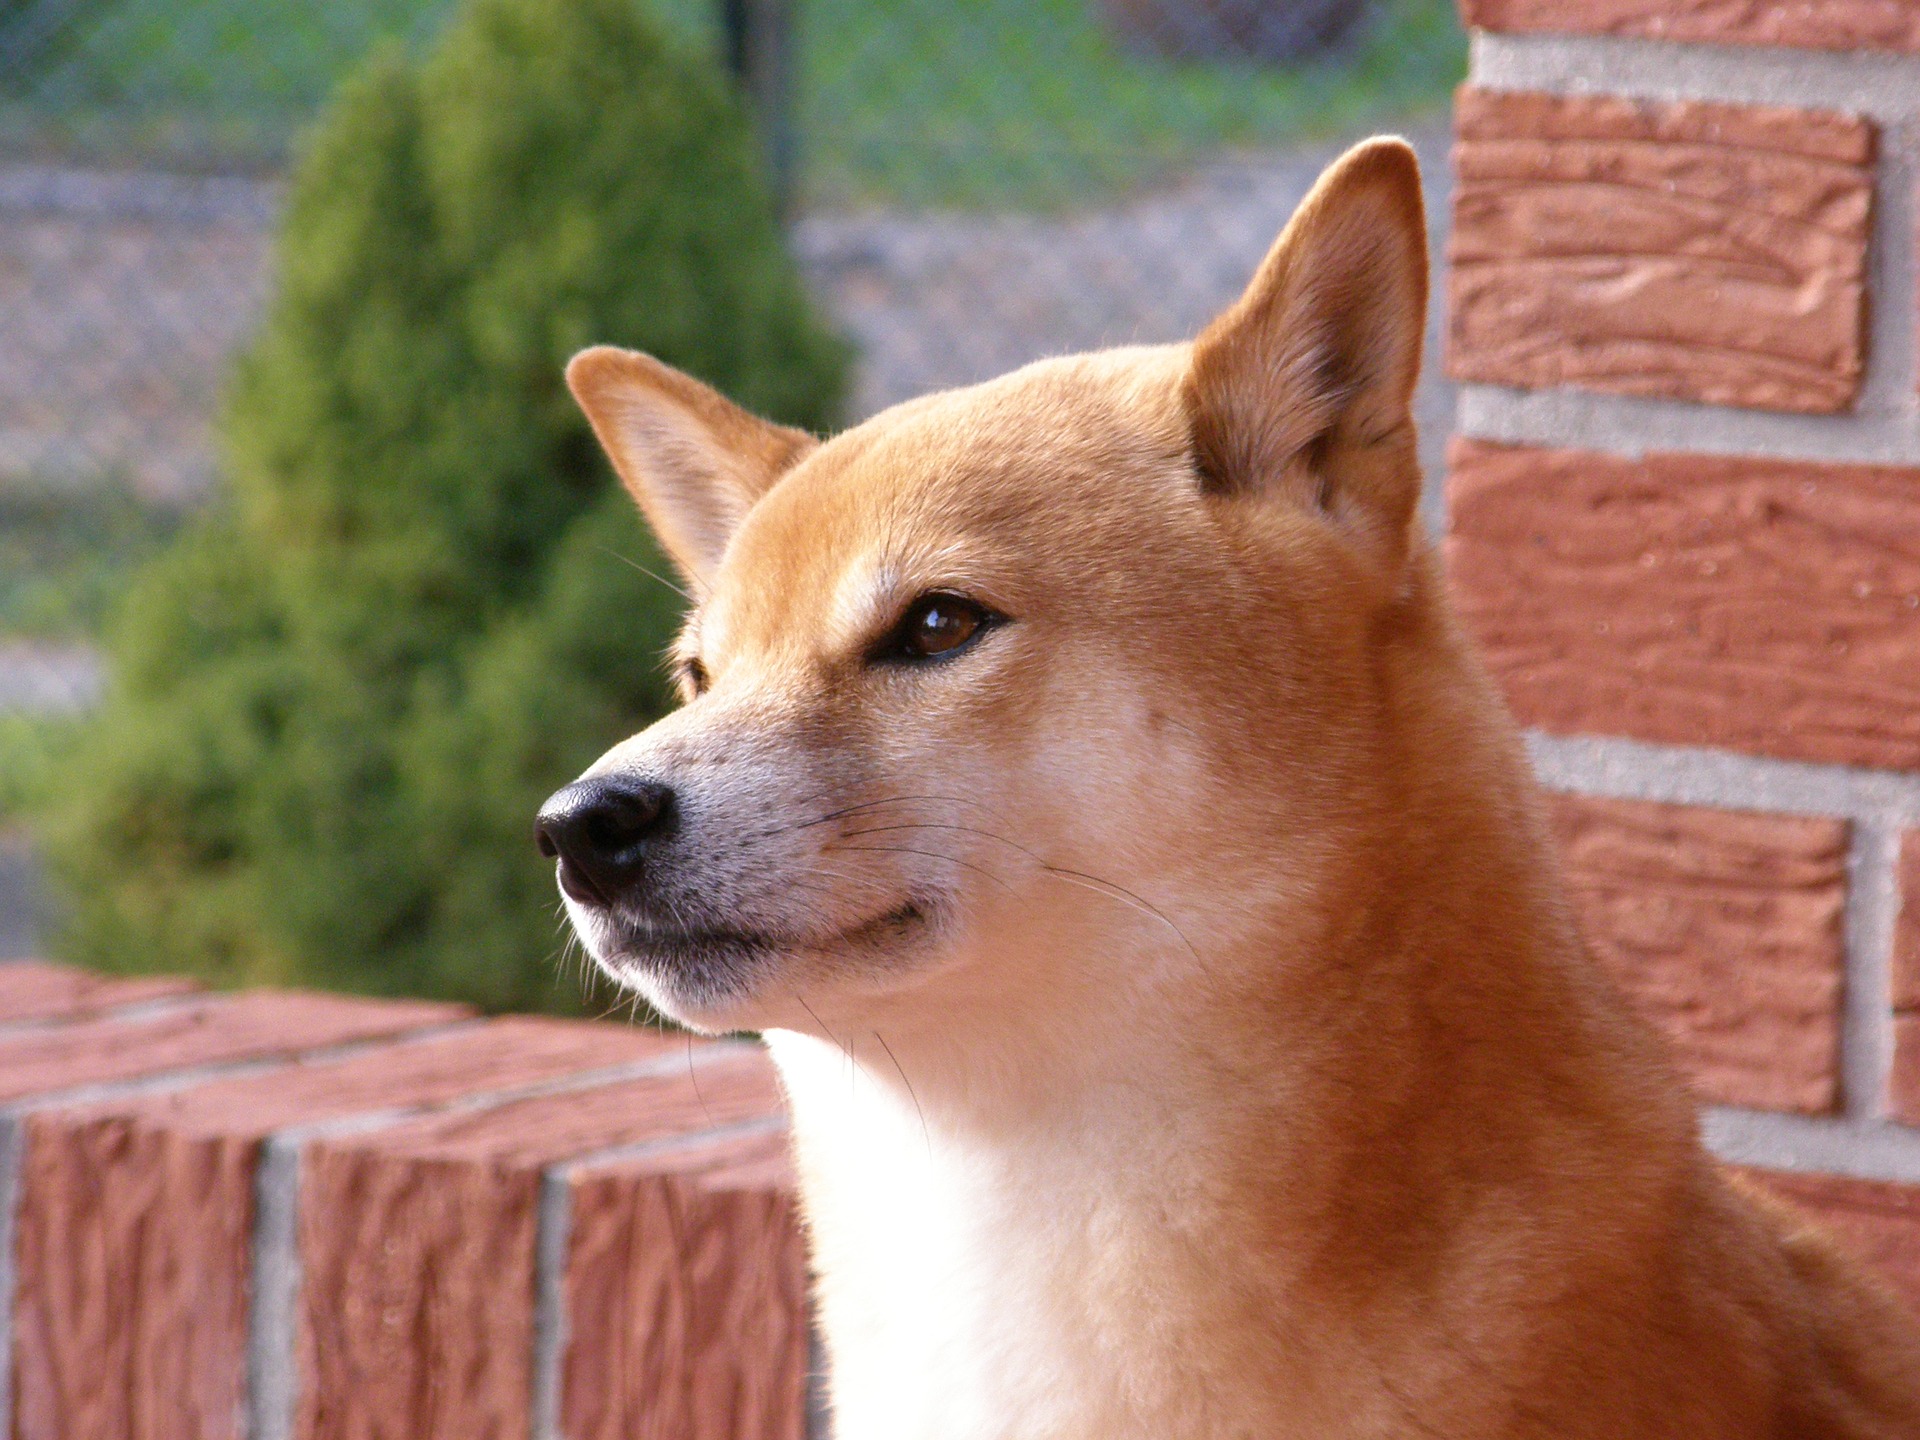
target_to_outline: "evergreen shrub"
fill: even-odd
[[[560,936],[551,871],[533,852],[530,822],[543,796],[670,703],[659,658],[684,602],[638,567],[668,573],[566,394],[561,369],[572,351],[598,341],[646,349],[773,417],[818,430],[836,418],[846,354],[813,315],[782,245],[746,119],[724,78],[627,0],[473,0],[422,62],[384,53],[342,89],[295,166],[279,242],[277,298],[232,383],[222,426],[231,494],[138,577],[109,636],[114,679],[105,708],[75,736],[39,820],[63,912],[63,953],[103,968],[194,971],[220,982],[265,981],[465,998],[489,1007],[570,1008],[579,980],[556,978]]]

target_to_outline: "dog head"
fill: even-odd
[[[705,1029],[832,1026],[902,1009],[951,1020],[972,1005],[1051,1011],[1121,989],[1229,986],[1247,981],[1228,960],[1252,941],[1315,933],[1380,796],[1378,648],[1420,594],[1412,411],[1426,300],[1426,244],[1416,164],[1405,144],[1382,139],[1357,147],[1322,176],[1240,299],[1190,345],[1129,349],[1042,362],[991,382],[903,404],[827,442],[753,418],[701,384],[643,355],[602,348],[576,357],[567,378],[616,468],[688,582],[693,605],[676,654],[684,707],[613,749],[544,808],[538,827],[578,931],[600,965],[669,1015]]]

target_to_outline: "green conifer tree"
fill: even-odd
[[[531,816],[544,795],[668,704],[659,658],[684,602],[632,564],[667,573],[563,388],[565,358],[593,341],[642,348],[709,381],[756,410],[817,430],[833,421],[846,379],[845,351],[812,315],[777,230],[745,117],[723,79],[628,0],[472,0],[423,63],[383,54],[345,87],[310,139],[291,183],[278,252],[278,297],[233,381],[223,424],[231,496],[139,578],[110,637],[114,679],[106,706],[79,734],[41,818],[71,957],[98,966],[470,998],[486,1006],[566,1008],[580,987],[554,975],[559,942],[551,875],[530,847]]]

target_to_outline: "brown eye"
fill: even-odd
[[[920,660],[937,658],[952,654],[967,646],[999,618],[975,602],[958,595],[938,593],[921,597],[910,606],[882,649],[882,658],[901,660]]]
[[[681,663],[681,679],[687,691],[696,698],[705,692],[708,687],[709,679],[706,669],[698,658],[688,658]]]

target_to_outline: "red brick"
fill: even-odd
[[[1849,1250],[1885,1278],[1916,1310],[1920,1310],[1920,1186],[1836,1176],[1743,1168],[1738,1172],[1813,1216]]]
[[[1551,811],[1581,928],[1594,953],[1644,1013],[1667,1034],[1699,1094],[1712,1102],[1811,1113],[1831,1111],[1837,1102],[1848,827],[1837,821],[1561,795],[1551,797]]]
[[[1905,1125],[1920,1127],[1920,1011],[1897,1012],[1892,1019],[1894,1050],[1889,1081],[1889,1105],[1892,1118]]]
[[[1468,25],[1492,31],[1584,33],[1643,37],[1677,42],[1787,46],[1811,49],[1920,51],[1920,7],[1911,0],[1462,0],[1462,10]]]
[[[1788,411],[1835,412],[1852,406],[1864,366],[1866,265],[1872,199],[1874,131],[1869,121],[1823,111],[1489,91],[1468,87],[1458,97],[1455,214],[1450,245],[1448,371],[1459,379],[1525,387],[1561,386]]]
[[[780,1100],[770,1064],[760,1052],[743,1047],[710,1053],[688,1068],[655,1078],[400,1124],[371,1135],[313,1143],[305,1156],[301,1207],[300,1394],[297,1433],[306,1440],[377,1436],[523,1435],[529,1414],[537,1210],[543,1167],[612,1147],[685,1135],[779,1112]]]
[[[570,1178],[571,1221],[565,1283],[568,1346],[563,1365],[561,1432],[573,1440],[804,1440],[809,1349],[806,1256],[795,1210],[784,1133],[776,1132],[581,1169]]]
[[[1872,122],[1838,111],[1700,101],[1658,102],[1614,96],[1571,96],[1544,92],[1493,90],[1465,85],[1457,95],[1456,126],[1460,139],[1495,143],[1524,137],[1556,142],[1607,141],[1643,145],[1698,145],[1862,166],[1874,159],[1875,143]],[[1766,212],[1788,218],[1812,208],[1821,220],[1831,220],[1825,209],[1839,197],[1817,181],[1810,190],[1793,189],[1786,197],[1752,197]],[[1695,177],[1689,190],[1724,198],[1740,194],[1742,188],[1723,189],[1713,183],[1718,177],[1711,172]],[[1811,177],[1795,175],[1802,184]]]
[[[1450,453],[1450,574],[1466,619],[1522,723],[1561,733],[1602,732],[1680,744],[1712,745],[1781,758],[1920,769],[1920,469],[1823,464],[1701,455],[1651,454],[1638,461],[1593,453],[1456,441]]]
[[[1893,1117],[1906,1125],[1920,1127],[1920,831],[1903,834],[1897,868],[1898,909],[1893,943],[1891,999],[1894,1010],[1894,1050],[1890,1081],[1890,1106]]]
[[[197,987],[190,981],[174,977],[152,976],[114,979],[64,965],[35,961],[0,962],[0,1025],[86,1017],[106,1011],[192,993]]]
[[[1902,834],[1897,865],[1898,906],[1893,951],[1893,1006],[1901,1010],[1920,1010],[1920,830]]]
[[[653,1031],[533,1019],[508,1019],[323,1062],[293,1065],[160,1094],[37,1112],[28,1121],[16,1245],[18,1285],[15,1313],[18,1437],[36,1437],[233,1436],[243,1402],[256,1171],[265,1138],[288,1127],[444,1104],[469,1096],[678,1054],[678,1045]]]

